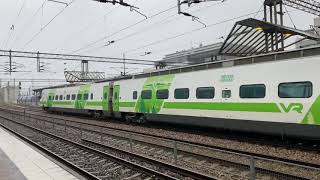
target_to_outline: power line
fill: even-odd
[[[175,15],[171,15],[149,26],[145,27],[142,28],[132,33],[118,39],[114,40],[114,42],[117,42],[122,41],[138,34],[140,34],[144,32],[146,32],[146,30],[151,29],[159,25],[167,24],[168,23],[176,20],[182,18],[182,16],[178,16],[178,14],[173,14]],[[193,13],[194,13],[199,11],[203,9],[207,9],[212,7],[215,6],[222,4],[224,2],[220,2],[218,3],[201,8],[197,9],[193,11],[190,12]],[[105,47],[105,45],[97,47],[90,47],[92,48],[96,48],[89,51],[91,51]],[[87,52],[88,52],[88,50],[84,51]]]
[[[4,43],[3,48],[7,48],[6,47],[8,43],[10,38],[11,38],[12,34],[15,29],[16,24],[18,21],[24,7],[25,7],[26,1],[27,0],[24,0],[22,5],[21,6],[17,16],[14,22],[11,26],[8,32],[7,36],[8,36],[6,41]]]
[[[146,45],[141,46],[133,49],[131,49],[125,52],[126,53],[139,50],[144,48],[147,47],[157,44],[159,44],[163,42],[187,35],[201,30],[206,29],[213,27],[217,25],[223,24],[228,22],[233,21],[237,19],[249,16],[254,14],[258,12],[254,12],[252,13],[251,13],[243,15],[226,20],[219,22],[208,25],[205,27],[198,28],[193,30],[189,31],[179,34],[169,37],[153,42]]]
[[[178,6],[175,6],[171,7],[165,10],[159,12],[149,17],[147,18],[149,19],[144,19],[137,22],[119,30],[115,32],[108,36],[104,36],[92,42],[91,42],[80,48],[71,52],[71,54],[74,54],[79,52],[100,42],[104,40],[108,37],[108,38],[112,37],[117,34],[121,32],[131,28],[139,24],[141,24],[141,23],[151,19],[164,13],[172,10],[176,8]]]
[[[182,5],[183,5],[187,4],[189,8],[192,4],[207,2],[217,1],[221,1],[223,4],[224,0],[185,0],[181,2],[181,0],[177,0],[178,2],[178,14],[179,14],[183,15],[187,17],[191,17],[193,22],[194,21],[195,21],[201,24],[206,27],[206,24],[200,20],[200,18],[189,13],[182,10]]]
[[[100,63],[106,63],[123,64],[123,57],[119,58],[115,57],[110,57],[92,56],[74,55],[66,54],[62,54],[44,53],[36,52],[16,51],[0,50],[0,57],[19,58],[24,58],[24,60],[31,59],[43,59],[47,60],[64,61],[80,61],[80,62],[84,61]],[[140,59],[126,58],[126,64],[145,65],[149,65],[153,66],[156,61],[150,60]],[[186,63],[167,63],[170,65],[174,66],[184,64]]]
[[[262,1],[261,5],[262,4],[259,9],[258,11],[254,16],[255,19],[258,15],[260,11],[261,13],[263,6],[264,8],[264,3]],[[263,0],[263,1],[264,1],[265,0]]]
[[[286,11],[287,15],[288,13],[289,18],[295,29],[297,29],[295,24],[289,12],[286,7],[286,5],[284,5],[284,7]]]
[[[67,5],[58,13],[43,27],[42,26],[41,30],[32,37],[31,40],[27,41],[28,42],[24,44],[23,49],[35,40],[44,30],[45,29],[60,15],[72,4],[76,1],[74,0],[73,0]]]
[[[67,36],[69,37],[65,39],[62,44],[64,44],[74,37],[74,35],[78,34],[85,31],[86,30],[93,27],[92,25],[97,23],[103,20],[105,20],[105,18],[106,16],[111,14],[112,13],[121,6],[117,6],[117,7],[112,9],[101,17],[99,18],[95,21],[94,21],[95,23],[90,22],[90,23],[86,25],[86,26],[79,31],[78,31],[75,33],[71,33]],[[55,48],[55,49],[50,52],[52,52],[56,51],[60,48],[58,47]]]
[[[32,79],[28,78],[12,78],[14,79],[10,78],[10,79],[3,78],[0,79],[2,81],[14,81],[19,82],[17,81],[24,82],[49,82],[47,81],[54,82],[66,82],[66,80],[64,79],[40,79],[36,78],[34,79],[30,78]]]
[[[42,4],[41,5],[32,16],[29,21],[28,21],[23,25],[21,29],[23,29],[22,33],[17,36],[16,37],[13,42],[12,45],[14,45],[16,41],[17,42],[21,38],[29,27],[31,27],[32,22],[34,19],[34,18],[40,11],[43,7],[44,5],[47,1],[48,0],[44,0]],[[12,48],[11,46],[10,50]]]

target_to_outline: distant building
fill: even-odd
[[[0,103],[16,103],[17,101],[17,99],[19,95],[19,87],[17,86],[7,86],[9,87],[4,87],[0,88]]]
[[[320,44],[320,42],[319,41],[309,40],[303,40],[300,38],[301,39],[297,39],[299,40],[297,41],[302,40],[296,44],[296,48],[298,49],[299,48],[303,48],[315,46],[319,46]],[[312,28],[308,30],[305,31],[311,33],[316,33],[314,34],[320,35],[320,17],[318,17],[314,19],[314,25],[310,27]]]
[[[219,55],[219,51],[223,43],[221,42],[222,43],[217,43],[203,46],[201,43],[199,47],[190,49],[188,50],[178,51],[174,53],[166,55],[165,56],[162,60],[158,62],[159,64],[168,65],[175,63],[178,65],[197,64],[201,63],[210,62],[228,59],[229,58],[231,58],[227,56],[223,56]]]

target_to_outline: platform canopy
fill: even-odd
[[[101,72],[92,72],[74,71],[65,71],[64,74],[67,82],[73,83],[78,82],[90,82],[104,80],[105,78],[105,73]]]
[[[281,51],[297,43],[306,39],[314,40],[316,41],[320,40],[320,36],[300,30],[271,23],[251,18],[249,18],[244,20],[238,21],[234,26],[223,44],[220,50],[220,54],[224,55],[237,56],[248,56],[262,54],[270,52],[274,52]],[[296,37],[300,36],[301,37],[297,42]],[[292,39],[291,42],[287,40]],[[288,44],[284,42],[290,42]]]

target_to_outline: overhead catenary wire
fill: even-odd
[[[24,0],[19,10],[16,18],[14,22],[9,29],[7,36],[8,36],[2,47],[4,49],[6,48],[8,43],[11,38],[13,31],[15,31],[15,27],[23,10],[25,6],[26,2],[26,0]]]
[[[173,14],[175,15],[171,15],[157,22],[150,25],[151,26],[144,27],[138,30],[123,37],[119,38],[115,40],[114,41],[114,42],[118,42],[122,41],[139,34],[146,32],[146,31],[158,26],[159,25],[161,25],[169,23],[178,19],[183,18],[183,16],[179,16],[179,14]],[[212,5],[211,5],[191,11],[191,13],[194,13],[204,9],[207,9],[221,4],[224,2],[218,2],[220,3],[216,3]],[[100,44],[98,47],[90,47],[95,49],[89,50],[87,49],[85,52],[91,51],[105,47],[105,45],[101,46]]]
[[[34,35],[31,39],[24,44],[23,49],[33,42],[50,24],[60,15],[71,5],[77,0],[73,0],[60,11],[46,24],[35,34]]]
[[[210,28],[214,26],[222,24],[239,19],[245,17],[250,16],[257,13],[262,12],[264,11],[262,10],[261,10],[247,14],[236,17],[226,20],[225,20],[221,22],[211,24],[206,27],[204,27],[196,29],[189,31],[173,36],[165,38],[161,40],[156,41],[146,45],[138,47],[139,48],[134,48],[124,52],[127,54],[131,54],[128,52],[133,52],[144,48],[147,47],[157,44],[159,44],[166,41],[178,38],[186,35],[191,34],[195,32],[200,31],[205,29]],[[288,11],[288,13],[298,11],[296,10],[291,10],[293,11]]]
[[[77,35],[83,32],[88,29],[93,27],[93,24],[99,23],[101,21],[105,21],[106,16],[110,15],[112,13],[116,11],[114,10],[116,10],[121,6],[116,6],[118,7],[113,8],[108,12],[103,15],[103,16],[98,18],[98,19],[94,21],[94,23],[91,22],[86,25],[85,27],[80,29],[79,31],[75,32],[69,34],[66,39],[64,39],[62,44],[65,44],[76,35]],[[60,47],[59,45],[58,47],[57,47],[50,52],[57,52]]]
[[[283,5],[285,9],[287,14],[288,14],[290,20],[295,29],[297,29],[295,24],[288,10],[287,11],[286,5]]]
[[[248,14],[247,14],[236,17],[222,21],[207,25],[206,27],[203,27],[191,30],[192,31],[183,32],[183,33],[172,36],[159,40],[153,42],[142,46],[125,51],[126,54],[130,52],[133,52],[150,46],[158,44],[165,42],[169,40],[175,39],[179,37],[185,36],[186,35],[191,34],[195,32],[210,28],[218,25],[222,24],[239,19],[245,17],[250,16],[260,11],[256,11]]]
[[[23,28],[23,31],[14,38],[12,45],[10,49],[12,49],[16,42],[19,41],[24,34],[27,30],[27,29],[31,27],[32,22],[34,22],[34,20],[35,16],[39,13],[47,1],[48,0],[44,0],[41,5],[35,12],[31,17],[30,20],[25,23],[21,28],[22,30]]]
[[[45,82],[49,81],[54,82],[52,81],[57,82],[66,82],[66,80],[64,79],[47,79],[33,78],[35,79],[31,78],[1,78],[1,81],[11,81],[20,82],[18,81],[23,82]]]
[[[264,4],[262,2],[262,4],[256,14],[255,14],[253,18],[256,18],[259,14],[264,6]],[[261,1],[263,2],[263,1],[265,0]]]
[[[46,53],[36,52],[19,51],[5,50],[0,50],[0,57],[22,58],[24,58],[24,60],[31,59],[43,59],[47,60],[64,61],[80,61],[80,62],[84,61],[100,63],[106,63],[123,64],[123,57],[120,58],[114,57],[90,56],[79,55],[63,54]],[[151,65],[151,66],[155,65],[156,61],[150,60],[140,59],[126,58],[126,64],[147,65]],[[180,65],[185,63],[169,63],[169,65],[175,66],[179,64]]]
[[[174,6],[159,12],[155,14],[148,17],[148,19],[143,19],[137,22],[123,28],[107,36],[105,36],[101,37],[96,40],[89,43],[82,47],[71,52],[70,53],[70,54],[74,54],[86,49],[104,40],[108,37],[108,38],[112,37],[117,34],[133,27],[144,22],[160,15],[167,12],[172,10],[176,8],[178,6],[176,5]]]

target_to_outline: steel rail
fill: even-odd
[[[42,130],[10,119],[1,115],[0,114],[0,118],[2,118],[15,123],[46,135],[63,141],[74,145],[79,147],[79,148],[88,150],[94,153],[103,157],[105,157],[112,160],[124,165],[125,166],[129,166],[139,170],[145,172],[151,176],[154,176],[161,179],[171,179],[176,180],[176,178],[151,169],[129,161],[118,157],[92,148],[72,141],[67,139]],[[153,159],[145,157],[144,159],[141,155],[140,157],[134,153],[127,152],[128,155],[145,160],[147,162],[167,169],[172,170],[177,173],[185,175],[194,179],[216,179],[213,177],[207,176],[200,173],[189,170],[175,166]],[[120,151],[122,150],[114,149],[116,148],[112,149],[116,151]]]
[[[170,140],[170,138],[164,138],[160,136],[141,133],[134,132],[120,129],[107,127],[99,125],[88,123],[81,122],[74,120],[67,120],[63,118],[58,118],[52,117],[45,115],[41,115],[29,113],[26,113],[30,115],[29,118],[31,118],[31,116],[38,116],[38,117],[32,117],[33,118],[38,121],[43,121],[49,123],[54,123],[53,120],[59,120],[66,121],[64,122],[66,123],[61,123],[55,122],[56,125],[65,126],[69,128],[71,128],[85,131],[98,134],[101,135],[102,132],[100,131],[91,130],[87,129],[82,129],[82,125],[86,125],[107,129],[114,130],[132,133],[130,134],[142,135],[153,138],[158,138],[164,140]],[[283,163],[287,165],[289,165],[296,166],[301,168],[302,167],[312,169],[319,171],[319,169],[314,166],[318,166],[318,164],[309,163],[305,163],[301,164],[301,161],[297,161],[297,164],[293,159],[293,163],[292,161],[287,159],[281,158],[284,161],[276,160],[271,156],[266,157],[268,158],[262,157],[259,153],[258,156],[252,156],[257,160],[264,160],[275,163]],[[178,141],[174,139],[172,140],[175,141],[179,143],[186,143],[186,145],[200,146],[200,148],[207,147],[219,152],[232,153],[235,155],[239,155],[245,157],[249,157],[250,155],[243,153],[231,152],[227,150],[227,151],[215,148],[212,148],[212,146],[203,146],[203,144],[197,145],[196,143],[192,143],[185,141]],[[295,176],[284,173],[271,170],[262,168],[256,167],[256,170],[261,172],[272,173],[278,173],[280,176],[281,174],[291,178],[296,178],[300,176]],[[80,128],[76,126],[68,125],[66,122],[73,122],[81,125]],[[111,134],[108,134],[104,133],[104,135],[106,135],[128,139],[127,137],[123,137]],[[236,163],[234,162],[222,159],[216,159],[218,160],[227,162],[232,163]],[[47,120],[40,118],[39,118],[39,116],[52,119],[52,121]],[[185,152],[190,154],[194,154],[194,153],[186,151],[180,150],[179,148],[179,151]],[[145,142],[140,140],[134,140],[145,143],[152,144],[152,143]],[[241,164],[241,163],[238,165],[247,166],[246,164]],[[15,110],[11,110],[11,111],[20,112]],[[198,155],[202,156],[204,155],[196,154],[194,155]],[[215,159],[209,156],[207,156],[210,158]],[[163,146],[167,148],[169,147]],[[303,179],[302,177],[299,178]],[[309,165],[304,165],[307,164]]]
[[[298,176],[296,176],[286,173],[282,173],[257,167],[256,166],[256,171],[259,172],[271,174],[277,174],[277,175],[291,179],[307,180],[307,178],[303,178]],[[124,150],[110,146],[93,141],[85,139],[81,139],[85,142],[91,143],[97,145],[105,147],[109,149],[111,149],[123,152],[124,153],[131,153],[128,151]],[[227,164],[233,164],[237,166],[243,167],[250,168],[250,165],[247,165],[235,162],[224,160],[216,158],[211,158],[219,161],[221,161]],[[152,158],[145,157],[135,153],[134,154],[140,158],[145,159],[150,159]],[[198,176],[201,178],[194,178],[197,179],[208,179],[204,177],[206,176]],[[188,175],[189,171],[185,171],[187,172],[183,172],[184,175]],[[176,166],[171,167],[175,170]]]
[[[80,124],[85,125],[95,126],[99,128],[103,128],[112,130],[116,130],[128,133],[139,135],[143,135],[152,138],[157,138],[165,140],[175,141],[175,142],[188,144],[198,146],[209,148],[216,150],[225,152],[230,153],[234,153],[240,155],[247,156],[251,156],[258,159],[265,160],[269,160],[275,162],[283,163],[302,166],[309,168],[313,168],[320,169],[320,164],[317,164],[308,162],[304,162],[296,160],[288,159],[261,154],[258,153],[248,152],[240,150],[225,148],[217,146],[209,145],[200,143],[192,142],[185,140],[180,140],[176,138],[164,137],[159,135],[155,135],[147,133],[139,132],[135,132],[130,130],[126,130],[119,128],[103,126],[104,125],[99,125],[87,122],[81,122],[74,120],[67,120],[64,118],[47,116],[47,115],[34,114],[30,113],[25,113],[31,115],[40,116],[44,118],[49,118],[53,119],[58,120],[73,122]],[[33,117],[33,118],[51,123],[53,122],[49,121],[43,119],[39,117]],[[67,125],[68,127],[73,128],[78,128],[73,126]],[[94,131],[95,133],[99,133],[98,131]],[[0,107],[0,109],[4,109],[2,108]],[[63,125],[64,127],[64,124],[60,124]],[[15,111],[17,110],[12,110]]]
[[[87,179],[95,180],[99,180],[97,177],[88,172],[83,170],[67,160],[66,160],[61,157],[57,155],[51,151],[43,147],[39,144],[33,141],[27,137],[19,133],[14,131],[7,127],[3,124],[0,123],[0,126],[16,136],[29,144],[47,155],[51,158],[63,164],[77,173]],[[10,119],[6,118],[1,116],[2,119],[5,119],[10,121]]]
[[[161,167],[170,168],[170,170],[183,175],[187,177],[192,177],[190,178],[198,180],[209,179],[217,179],[217,178],[205,175],[201,173],[196,172],[191,170],[179,167],[168,163],[151,158],[145,156],[132,152],[117,148],[110,146],[109,146],[85,139],[82,139],[82,141],[93,144],[101,146],[111,150],[118,151],[124,154],[126,154],[130,156],[134,156],[135,158],[140,159],[144,161],[151,162],[155,165],[161,165]]]

